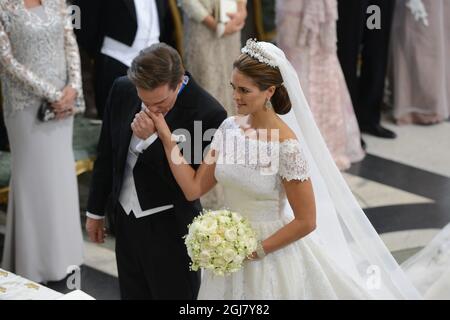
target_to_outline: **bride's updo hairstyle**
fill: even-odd
[[[276,86],[276,90],[271,99],[274,111],[278,114],[282,115],[288,113],[291,108],[291,102],[287,91],[283,84],[283,80],[280,72],[277,67],[272,67],[255,59],[244,53],[243,53],[233,62],[233,67],[243,74],[251,79],[262,92],[272,86]]]

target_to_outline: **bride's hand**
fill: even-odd
[[[147,107],[144,112],[152,119],[156,129],[157,130],[159,139],[161,140],[163,144],[167,144],[170,143],[171,139],[171,132],[166,122],[163,114],[161,113],[157,113],[151,112]]]
[[[256,252],[253,252],[253,253],[247,256],[246,259],[247,260],[251,261],[256,260],[260,259],[259,258]]]

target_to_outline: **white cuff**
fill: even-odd
[[[147,149],[158,137],[158,135],[159,134],[155,133],[153,134],[145,140],[139,140],[141,141],[137,144],[136,149],[137,152],[141,153]]]
[[[104,216],[101,216],[97,215],[87,212],[86,211],[86,216],[89,218],[96,220],[99,220],[104,219]]]

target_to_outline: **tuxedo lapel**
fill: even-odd
[[[137,21],[137,15],[135,6],[134,1],[135,0],[122,0],[125,4],[134,20]]]

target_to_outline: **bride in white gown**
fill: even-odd
[[[225,277],[212,275],[209,271],[204,271],[198,299],[422,299],[390,254],[357,203],[336,166],[318,130],[301,89],[296,72],[280,49],[269,43],[250,40],[242,50],[243,54],[235,61],[231,84],[239,116],[227,118],[216,132],[205,160],[196,172],[184,159],[162,115],[145,110],[153,120],[165,149],[174,176],[188,199],[197,199],[218,183],[224,187],[226,207],[247,217],[261,239],[260,246],[246,262],[241,270]]]

